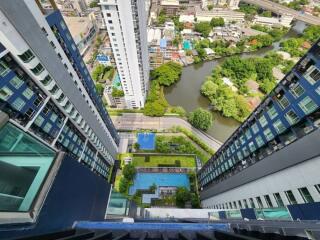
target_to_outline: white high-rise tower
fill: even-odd
[[[149,63],[147,43],[147,13],[145,9],[145,0],[100,0],[100,3],[110,39],[113,52],[118,72],[121,82],[125,97],[126,104],[128,108],[139,108],[144,107],[144,104],[148,87],[149,73]]]

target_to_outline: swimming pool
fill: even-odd
[[[145,150],[154,150],[155,148],[155,133],[138,133],[137,136],[137,140],[140,146],[140,149]]]
[[[174,187],[185,187],[190,190],[190,185],[189,178],[187,174],[173,173],[137,173],[134,182],[133,186],[130,187],[129,191],[129,195],[133,195],[138,189],[147,189],[154,184],[158,185],[157,186],[157,187],[161,186]]]

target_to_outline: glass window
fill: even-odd
[[[266,138],[268,141],[272,140],[274,136],[270,129],[268,127],[264,132],[264,134]]]
[[[289,106],[290,104],[288,100],[285,96],[282,96],[278,101],[278,102],[280,106],[283,110]]]
[[[35,119],[34,123],[35,125],[40,127],[44,121],[44,118],[40,115]]]
[[[249,208],[248,205],[247,200],[245,199],[242,201],[244,202],[244,206],[245,208]]]
[[[245,134],[247,138],[248,139],[249,139],[253,136],[252,135],[249,129],[247,129],[245,133]]]
[[[46,86],[51,83],[52,79],[48,74],[42,81],[45,86]]]
[[[264,197],[267,204],[269,208],[272,208],[273,206],[271,199],[269,195],[265,195]]]
[[[0,99],[5,101],[6,100],[10,98],[11,95],[12,97],[13,92],[7,87],[2,87],[0,90]]]
[[[269,108],[268,112],[267,112],[271,120],[278,116],[278,114],[274,106],[273,106]]]
[[[30,88],[26,88],[23,92],[22,95],[23,93],[23,97],[24,95],[27,99],[31,99],[34,94],[34,93]]]
[[[290,124],[292,125],[296,123],[297,121],[298,123],[299,118],[296,113],[292,110],[288,111],[285,115],[285,117]]]
[[[318,87],[317,87],[316,91],[319,96],[320,94],[320,86]]]
[[[303,110],[305,114],[308,114],[312,112],[318,108],[318,107],[312,99],[308,96],[306,97],[301,101],[300,101],[298,105],[299,105],[302,110]]]
[[[258,126],[255,122],[255,124],[253,124],[251,128],[254,134],[256,134],[259,130]]]
[[[267,121],[264,115],[263,115],[259,118],[259,122],[262,127],[265,127],[267,125]]]
[[[66,25],[65,25],[64,21],[60,21],[60,25],[64,31],[66,29]]]
[[[295,98],[297,98],[301,96],[303,94],[304,94],[305,91],[303,87],[298,83],[293,87],[291,88],[291,92]]]
[[[313,85],[314,84],[319,81],[320,77],[320,71],[313,65],[309,67],[309,68],[304,75],[304,76],[309,83]]]
[[[54,122],[57,120],[58,116],[54,113],[52,113],[50,117],[50,119],[53,123]]]
[[[286,128],[280,119],[277,120],[277,121],[273,123],[273,125],[276,130],[279,134],[286,130]]]
[[[1,182],[0,193],[1,198],[0,205],[0,211],[21,212],[25,212],[29,211],[42,185],[54,159],[54,152],[32,137],[9,123],[0,129],[0,152],[1,156],[0,163],[1,168],[0,181]]]
[[[48,133],[48,131],[49,133],[52,127],[52,124],[48,123],[46,123],[43,129],[44,131]]]
[[[44,71],[44,69],[42,65],[42,64],[39,63],[37,66],[30,70],[36,75],[40,75],[39,74]]]
[[[25,102],[25,101],[18,97],[19,98],[16,98],[12,104],[12,107],[19,111],[24,107],[26,103]]]
[[[35,56],[34,55],[29,48],[28,50],[21,55],[19,55],[20,59],[24,62],[26,63],[31,61]]]
[[[256,149],[256,147],[254,143],[252,142],[251,142],[248,144],[251,152],[254,152]]]
[[[6,64],[4,63],[6,62],[0,61],[0,75],[3,76],[4,76],[8,74],[10,70]]]
[[[250,206],[252,208],[256,208],[255,205],[253,198],[249,198]]]
[[[274,196],[277,203],[278,207],[283,207],[284,205],[283,201],[280,194],[279,193],[275,193]]]
[[[305,203],[313,203],[314,201],[309,191],[306,187],[302,187],[304,188],[300,188],[298,189],[301,195],[304,200]]]
[[[14,88],[18,89],[22,86],[24,82],[19,78],[17,76],[13,77],[10,81],[10,83],[13,87],[14,85]]]
[[[261,136],[257,136],[256,139],[256,140],[258,147],[260,147],[264,145],[264,142]]]
[[[318,193],[320,194],[320,184],[316,184],[315,187]]]
[[[256,197],[256,198],[258,205],[259,208],[263,208],[263,204],[262,201],[260,197]]]
[[[297,202],[291,190],[287,191],[285,193],[290,204],[297,204]]]

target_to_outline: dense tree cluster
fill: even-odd
[[[120,89],[118,89],[114,87],[112,89],[112,94],[111,92],[112,97],[123,97],[124,95],[124,91]]]
[[[212,29],[212,25],[211,27],[210,22],[199,22],[194,25],[194,30],[197,32],[201,33],[203,37],[207,38],[209,35]]]
[[[220,26],[221,27],[225,25],[224,19],[221,17],[217,17],[219,18],[212,18],[210,22],[211,27],[216,27]]]
[[[209,129],[212,126],[213,120],[211,112],[208,111],[201,108],[197,108],[197,109],[189,114],[188,119],[188,120],[191,124],[192,125],[197,128],[205,131]]]
[[[136,170],[134,166],[132,164],[128,164],[126,165],[125,165],[122,171],[122,176],[119,183],[119,189],[120,193],[127,194],[129,186],[132,182],[133,181],[136,174]]]
[[[171,62],[166,63],[155,69],[151,74],[151,78],[155,80],[161,85],[165,86],[169,86],[179,80],[182,70],[182,66],[179,64],[171,61]]]

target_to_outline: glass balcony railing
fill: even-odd
[[[50,149],[29,135],[19,129],[10,123],[8,123],[0,129],[0,207],[0,211],[13,212],[28,212],[30,209],[41,187],[54,160],[55,152]]]

